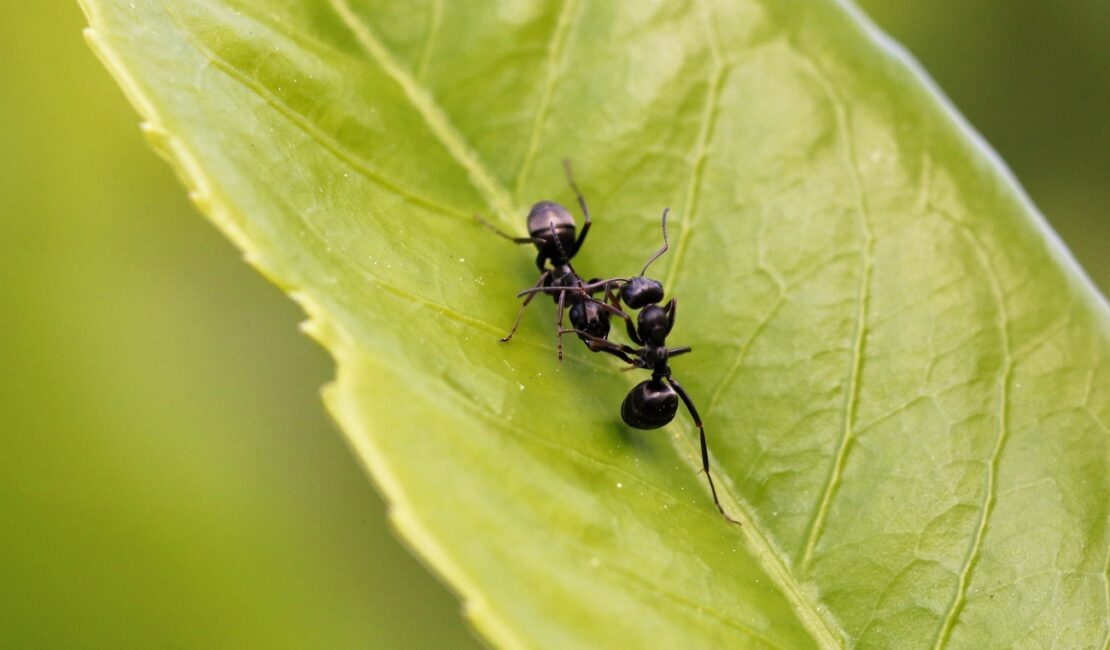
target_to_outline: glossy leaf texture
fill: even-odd
[[[1106,647],[1110,510],[1110,311],[1003,168],[913,64],[850,6],[830,1],[641,2],[513,1],[474,3],[335,0],[85,0],[91,43],[137,107],[153,145],[176,167],[199,207],[244,250],[249,260],[306,307],[308,331],[334,354],[338,378],[325,392],[329,407],[389,501],[399,533],[464,599],[466,615],[486,638],[503,647]],[[672,247],[653,269],[682,307],[669,342],[695,348],[672,365],[705,418],[724,507],[743,523],[729,526],[715,511],[699,466],[696,431],[684,413],[665,430],[636,432],[621,424],[618,405],[643,372],[622,373],[616,360],[591,354],[572,337],[562,365],[554,354],[554,306],[535,300],[515,341],[498,346],[517,310],[513,294],[535,282],[534,252],[494,236],[472,219],[479,212],[520,236],[529,204],[543,198],[574,205],[558,163],[571,157],[595,220],[577,266],[586,277],[633,275],[660,242],[659,213],[670,206]]]

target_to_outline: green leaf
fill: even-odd
[[[174,164],[199,207],[311,315],[306,329],[334,354],[339,377],[326,391],[327,403],[388,499],[400,534],[463,596],[470,621],[496,645],[542,647],[1087,647],[1107,644],[1110,522],[1110,311],[1006,172],[911,63],[850,8],[837,2],[568,3],[511,1],[494,3],[216,0],[85,1],[91,43],[142,115],[150,141]],[[685,414],[659,432],[631,431],[617,416],[620,400],[643,372],[627,373],[568,338],[567,361],[555,362],[552,304],[537,299],[511,345],[497,345],[517,310],[513,295],[536,279],[532,253],[491,235],[471,219],[479,212],[521,235],[527,206],[543,197],[573,204],[557,160],[572,157],[595,221],[577,265],[587,277],[633,274],[659,243],[659,214],[672,207],[672,248],[655,269],[682,306],[671,342],[695,348],[673,366],[704,416],[724,506],[743,526],[728,525],[715,511],[700,467],[696,433]]]

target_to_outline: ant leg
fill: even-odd
[[[597,301],[600,307],[612,314],[625,320],[626,328],[631,328],[630,331],[635,332],[631,316],[619,308],[600,301]],[[638,345],[643,345],[642,341],[638,340],[634,340],[632,341]]]
[[[535,287],[520,292],[516,297],[521,297],[538,293],[557,293],[564,294],[568,292],[578,293],[612,314],[624,319],[626,330],[631,340],[637,345],[643,345],[643,341],[637,336],[633,319],[618,306],[611,305],[590,295],[589,289],[597,290],[598,286],[607,286],[607,283],[598,282],[576,287],[553,286],[549,287]]]
[[[619,309],[620,305],[620,301],[619,296],[614,287],[610,284],[606,284],[605,289],[605,300],[615,307]]]
[[[574,333],[585,339],[587,343],[594,343],[600,346],[605,346],[629,354],[637,355],[639,351],[627,345],[615,343],[606,339],[598,337],[576,328],[562,330],[563,333]]]
[[[561,286],[535,287],[519,292],[516,297],[522,297],[530,293],[541,293],[574,292],[586,297],[591,298],[599,303],[602,301],[592,298],[589,293],[596,291],[607,284],[626,280],[623,278],[613,278],[608,280],[589,283],[576,287]]]
[[[648,260],[641,271],[640,276],[643,276],[649,266],[669,249],[669,244],[666,227],[666,221],[669,210],[669,208],[665,208],[662,217],[662,226],[664,243],[662,247]]]
[[[628,279],[624,278],[616,277],[603,280],[596,279],[582,285],[583,289],[590,293],[610,287],[610,285],[622,283],[627,283]]]
[[[557,337],[557,352],[558,360],[562,362],[563,356],[563,345],[562,341],[563,325],[563,318],[566,292],[564,290],[559,296],[556,315]]]
[[[568,183],[576,195],[576,197],[584,216],[584,224],[580,233],[574,245],[575,253],[580,249],[585,240],[591,225],[591,217],[585,200],[574,179],[571,166],[569,159],[563,159],[563,163]]]
[[[519,310],[513,325],[511,329],[507,335],[498,341],[502,343],[508,342],[512,338],[520,323],[526,307],[537,294],[529,294],[522,304]],[[539,287],[545,282],[550,274],[550,271],[544,271],[541,275],[535,286]]]
[[[632,342],[638,345],[642,346],[643,342],[638,336],[632,319],[630,315],[623,311],[620,306],[620,300],[611,284],[605,283],[605,295],[606,301],[612,304],[603,304],[610,312],[624,319],[627,334]]]
[[[515,297],[520,298],[530,294],[543,293],[547,293],[552,294],[566,292],[579,292],[579,290],[575,288],[562,286],[547,286],[545,287],[535,287],[521,291]]]
[[[532,237],[514,237],[500,230],[486,219],[479,215],[475,215],[475,219],[487,228],[496,234],[514,243],[521,244],[543,244],[543,239]]]
[[[594,352],[605,352],[612,355],[629,364],[630,364],[628,368],[624,368],[627,370],[636,368],[634,360],[621,350],[611,348],[606,345],[587,343],[587,347]]]
[[[543,293],[553,294],[570,292],[580,294],[588,298],[588,294],[579,287],[555,286],[545,286],[543,287],[535,287],[521,291],[515,297],[520,298],[530,294]]]
[[[629,317],[625,320],[626,332],[632,342],[643,347],[643,342],[637,334],[635,326],[632,321],[631,317]]]
[[[668,358],[671,357],[677,356],[691,352],[692,348],[688,346],[683,347],[675,348],[668,349]]]
[[[564,329],[562,333],[575,333],[582,337],[588,348],[594,352],[606,352],[613,355],[630,364],[634,367],[638,367],[635,360],[629,356],[637,354],[636,350],[628,346],[612,342],[589,334],[579,329]]]
[[[666,306],[664,310],[668,318],[666,333],[669,334],[673,328],[675,322],[677,305],[677,298],[672,298]]]
[[[740,524],[740,522],[734,519],[727,514],[721,505],[713,482],[711,477],[708,450],[704,428],[699,415],[693,403],[682,387],[669,373],[665,379],[678,394],[684,403],[699,430],[702,462],[704,471],[716,506],[723,517],[731,523]]]
[[[612,308],[613,313],[627,317],[621,308],[619,296],[615,290],[612,282],[605,282],[602,287],[596,287],[598,283],[604,282],[600,278],[593,278],[583,286],[595,287],[589,292],[592,299],[600,303],[607,308]],[[593,298],[593,294],[602,289],[604,294],[602,299]]]
[[[622,318],[627,322],[631,322],[631,317],[619,307],[619,302],[617,305],[613,305],[603,300],[599,300],[591,295],[589,297],[589,301],[597,304],[601,308],[613,315]]]

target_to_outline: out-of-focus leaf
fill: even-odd
[[[338,380],[326,391],[330,408],[393,505],[399,532],[463,595],[471,622],[498,644],[555,647],[1095,646],[1107,638],[1107,553],[1110,486],[1109,312],[1008,175],[905,59],[847,7],[833,2],[580,3],[506,2],[496,4],[222,0],[115,3],[86,0],[90,41],[133,101],[155,146],[175,165],[199,206],[310,313],[309,329],[337,358]],[[744,525],[728,526],[714,510],[699,465],[695,433],[685,416],[661,432],[630,431],[615,414],[623,394],[637,380],[575,344],[563,365],[554,360],[551,306],[538,300],[513,344],[496,346],[517,308],[510,296],[535,278],[529,255],[478,227],[470,216],[479,211],[519,233],[528,204],[543,197],[571,202],[556,162],[572,156],[596,221],[578,265],[586,275],[632,274],[658,243],[658,214],[671,205],[673,245],[658,272],[683,305],[672,341],[696,350],[673,364],[707,421],[723,503]]]

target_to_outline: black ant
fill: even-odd
[[[585,219],[581,232],[576,235],[576,224],[573,216],[564,206],[551,201],[540,201],[533,205],[526,219],[530,237],[514,237],[499,230],[487,221],[478,217],[483,224],[497,234],[517,244],[534,244],[538,251],[536,262],[541,274],[533,288],[520,293],[517,297],[526,296],[519,310],[511,330],[500,342],[508,342],[514,335],[521,321],[525,309],[537,293],[551,293],[556,304],[557,352],[559,360],[563,358],[562,333],[574,330],[591,350],[598,351],[595,340],[606,340],[610,330],[610,314],[615,313],[627,319],[627,315],[618,308],[619,302],[611,287],[621,279],[603,281],[595,278],[585,283],[569,262],[580,249],[590,229],[591,220],[586,201],[574,180],[569,160],[563,160],[564,167],[568,183],[575,194]],[[563,330],[564,309],[568,306],[572,330]],[[598,291],[605,291],[606,302],[592,297]],[[551,263],[550,269],[546,264],[549,259]]]
[[[666,228],[667,209],[662,215],[663,245],[645,264],[639,275],[624,282],[620,289],[620,298],[629,309],[641,309],[633,326],[631,317],[622,311],[629,337],[640,349],[595,338],[590,340],[592,350],[609,352],[630,364],[632,368],[651,369],[652,377],[640,383],[629,392],[621,405],[621,415],[624,422],[634,428],[646,430],[659,428],[671,422],[675,416],[681,398],[699,431],[702,465],[717,509],[731,523],[740,523],[727,514],[720,503],[710,472],[710,465],[705,431],[696,407],[682,386],[673,378],[668,359],[693,351],[690,347],[666,348],[666,337],[674,327],[677,301],[674,297],[663,308],[659,304],[664,298],[664,288],[659,281],[644,277],[648,267],[669,249]],[[579,331],[579,336],[584,338],[585,331]]]

